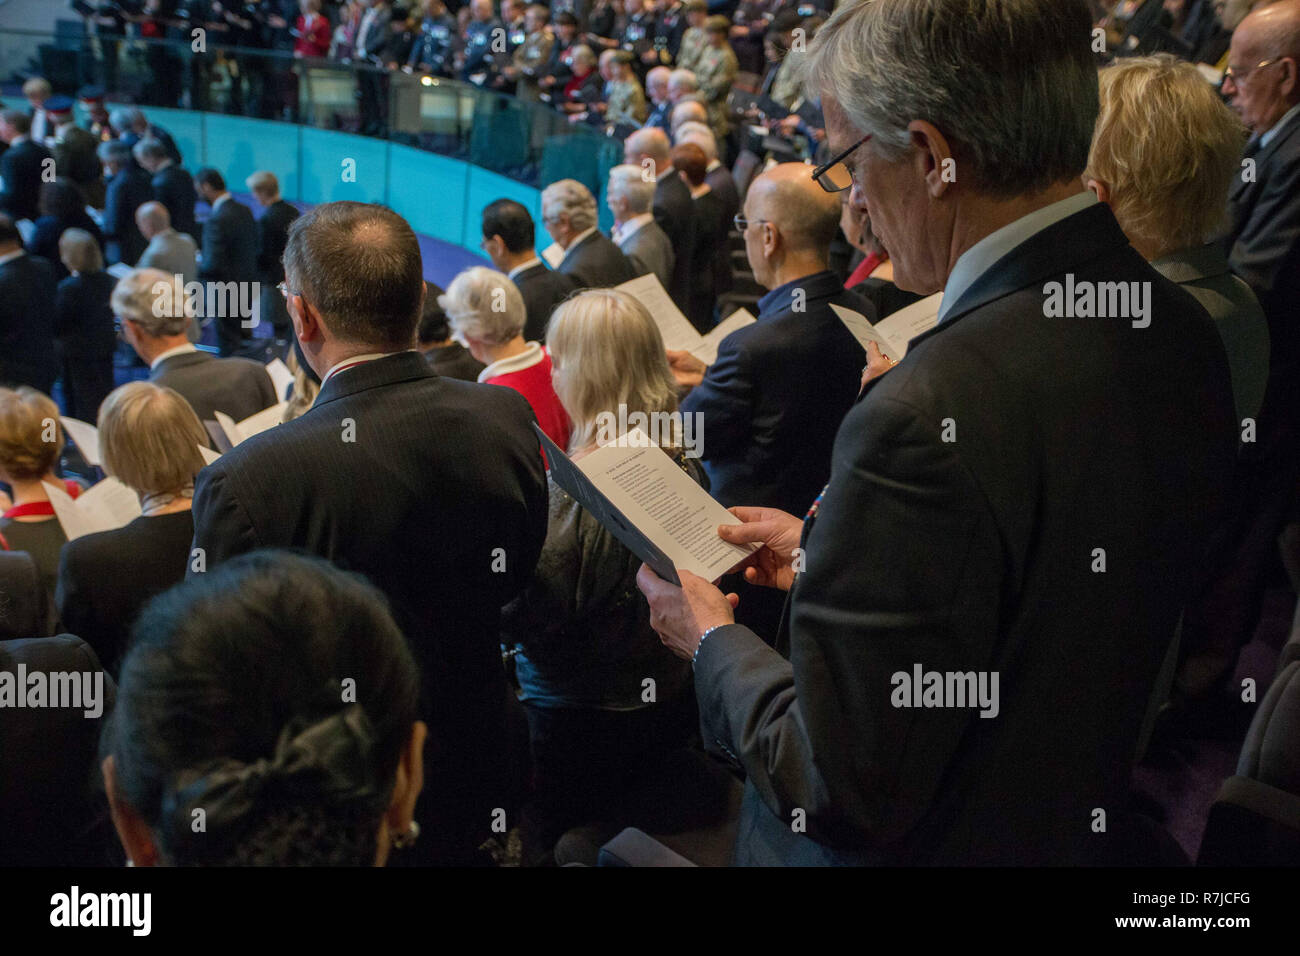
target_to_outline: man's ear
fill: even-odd
[[[770,261],[775,257],[782,244],[782,239],[780,231],[774,223],[764,222],[759,224],[763,234],[763,250],[765,258]]]
[[[908,129],[911,134],[911,144],[914,148],[913,160],[917,165],[917,171],[924,178],[931,198],[938,198],[944,194],[960,175],[949,143],[944,135],[929,122],[918,120],[910,123]]]
[[[322,326],[319,315],[306,299],[298,293],[289,297],[287,307],[295,334],[301,343],[305,343],[322,338]]]
[[[423,759],[423,750],[427,734],[427,725],[422,721],[415,721],[400,756],[395,783],[389,806],[383,818],[383,823],[388,835],[388,841],[381,840],[381,851],[378,865],[382,865],[387,855],[384,844],[391,844],[392,835],[409,833],[416,803],[424,784]]]
[[[101,764],[113,824],[125,851],[132,865],[139,867],[159,865],[159,855],[150,829],[131,806],[123,799],[116,778],[115,758],[110,753]]]

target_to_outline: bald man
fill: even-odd
[[[1239,172],[1229,194],[1230,225],[1225,241],[1232,271],[1252,287],[1266,315],[1270,339],[1269,378],[1253,445],[1243,445],[1245,468],[1252,476],[1237,499],[1231,562],[1217,573],[1205,598],[1187,610],[1183,639],[1186,658],[1175,685],[1190,718],[1205,703],[1205,713],[1220,714],[1239,650],[1253,637],[1261,611],[1269,572],[1276,560],[1276,538],[1294,511],[1300,462],[1300,232],[1300,0],[1283,0],[1257,9],[1242,20],[1233,34],[1222,91],[1251,133]]]
[[[804,163],[779,164],[754,180],[743,209],[746,253],[757,282],[769,290],[758,302],[758,321],[724,338],[716,359],[682,403],[682,412],[702,415],[704,460],[713,495],[726,506],[766,504],[796,514],[804,514],[822,489],[830,473],[830,454],[838,426],[857,396],[865,352],[830,307],[833,303],[859,312],[874,322],[876,317],[869,304],[848,291],[828,267],[828,248],[837,231],[840,201],[817,186]],[[683,356],[673,353],[674,368],[682,368]]]
[[[184,285],[197,279],[196,243],[188,234],[180,232],[173,228],[170,215],[166,206],[156,200],[141,204],[135,215],[136,224],[148,244],[137,265],[138,268],[156,268],[168,274],[181,276]]]
[[[673,106],[670,115],[669,127],[674,137],[682,126],[688,123],[698,123],[708,128],[708,114],[707,109],[703,103],[697,100],[684,100]]]
[[[691,271],[696,239],[696,213],[689,186],[671,163],[670,155],[671,145],[667,134],[660,128],[646,128],[632,133],[625,142],[625,163],[641,167],[644,175],[653,175],[656,184],[653,206],[654,219],[671,240],[675,255],[675,263],[668,293],[683,312],[688,312],[691,292]],[[705,334],[709,327],[698,329]]]

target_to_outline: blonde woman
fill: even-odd
[[[1229,187],[1241,170],[1240,157],[1247,131],[1192,64],[1162,55],[1121,60],[1100,72],[1100,108],[1084,180],[1111,209],[1132,245],[1154,268],[1196,298],[1214,320],[1226,350],[1238,420],[1259,415],[1269,370],[1269,334],[1264,314],[1248,284],[1233,275],[1218,240],[1226,224]]]
[[[191,509],[194,478],[204,463],[198,447],[207,443],[206,432],[189,404],[174,390],[146,382],[133,382],[111,391],[99,410],[98,425],[104,469],[138,494],[143,514],[122,528],[79,537],[65,546],[58,568],[57,600],[64,626],[91,645],[110,674],[116,675],[129,631],[145,601],[183,579],[191,559],[190,548],[193,532]]]
[[[516,647],[516,672],[528,716],[534,761],[535,799],[525,830],[525,855],[529,860],[546,853],[563,830],[588,818],[609,819],[639,773],[652,773],[660,756],[683,745],[695,727],[690,668],[667,653],[650,627],[647,607],[634,583],[641,562],[552,481],[547,536],[531,587],[503,613],[503,641]],[[577,459],[621,434],[617,426],[639,411],[649,419],[677,412],[677,391],[658,328],[644,308],[624,292],[589,289],[560,305],[551,318],[546,342],[554,364],[554,387],[572,422],[571,453]],[[670,433],[658,436],[679,466],[701,485],[707,482],[697,459],[687,458]],[[654,704],[644,700],[646,678],[654,679]]]

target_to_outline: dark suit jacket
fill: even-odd
[[[726,506],[763,505],[802,515],[820,492],[830,473],[830,455],[837,427],[857,395],[865,356],[862,348],[829,306],[833,302],[875,319],[869,305],[845,290],[833,273],[823,271],[773,290],[760,300],[758,322],[726,336],[703,381],[682,400],[681,411],[703,415],[703,456],[714,496]],[[804,311],[795,312],[795,290],[804,291]]]
[[[675,254],[668,236],[657,223],[652,220],[641,227],[629,237],[622,240],[619,247],[632,263],[636,276],[654,273],[666,290],[671,286],[675,261]]]
[[[61,552],[55,601],[61,612],[63,626],[87,642],[111,674],[118,675],[131,627],[146,601],[184,579],[193,535],[192,512],[183,511],[150,517],[140,516],[121,528],[82,536],[66,544]]]
[[[97,155],[98,139],[88,131],[73,125],[63,131],[62,140],[53,145],[52,152],[58,175],[70,179],[81,190],[87,204],[101,208],[105,197],[101,166]]]
[[[28,139],[6,149],[0,157],[0,175],[3,179],[3,191],[0,195],[0,211],[6,212],[15,220],[27,219],[34,221],[39,215],[38,206],[41,189],[44,160],[52,158],[50,152],[42,145]]]
[[[154,174],[151,181],[153,198],[166,207],[170,215],[172,227],[179,232],[186,233],[197,240],[199,236],[199,230],[195,216],[195,210],[197,195],[193,180],[189,172],[176,165],[171,165]]]
[[[174,164],[179,167],[182,162],[181,154],[173,138],[167,130],[151,123],[142,139],[155,139],[161,144]]]
[[[807,563],[790,596],[787,633],[779,643],[788,660],[740,625],[716,630],[701,647],[694,676],[707,745],[735,752],[749,775],[737,846],[739,862],[1072,865],[1122,858],[1126,803],[1138,729],[1191,580],[1229,483],[1237,444],[1226,360],[1213,323],[1194,300],[1158,274],[1130,247],[1107,207],[1096,204],[1050,227],[1010,253],[959,298],[942,324],[915,339],[901,364],[869,384],[839,428],[828,487],[803,536]],[[1150,282],[1151,325],[1135,329],[1129,319],[1044,318],[1045,283],[1077,281]],[[998,673],[998,715],[985,720],[972,707],[908,708],[895,675],[924,671]],[[791,832],[793,809],[806,812],[807,835]],[[1106,812],[1106,833],[1093,832],[1097,807]]]
[[[1271,344],[1271,367],[1293,370],[1300,365],[1300,325],[1297,321],[1297,304],[1300,300],[1300,119],[1292,119],[1263,150],[1254,151],[1255,171],[1254,182],[1246,182],[1241,174],[1234,178],[1229,200],[1231,223],[1225,246],[1233,272],[1247,282],[1255,292],[1268,320]],[[1246,156],[1253,156],[1248,146]]]
[[[114,315],[110,306],[110,297],[117,281],[115,277],[104,271],[69,276],[57,285],[54,327],[65,357],[72,359],[111,361],[117,342]]]
[[[671,241],[676,256],[672,283],[667,291],[680,309],[686,310],[690,301],[692,267],[696,244],[696,223],[695,206],[689,189],[678,170],[674,170],[658,179],[654,195],[653,210],[654,217]]]
[[[263,547],[299,547],[366,576],[386,594],[421,666],[430,739],[420,816],[424,831],[441,850],[474,842],[490,825],[492,808],[511,806],[502,781],[509,776],[506,736],[506,682],[500,656],[498,625],[501,607],[519,593],[531,575],[546,534],[548,499],[545,475],[527,401],[512,389],[467,383],[435,375],[420,354],[406,351],[349,369],[328,380],[314,404],[304,415],[244,442],[200,473],[194,501],[195,546],[205,548],[209,567],[240,553]]]
[[[738,188],[735,179],[730,171],[725,166],[721,165],[707,173],[705,181],[711,188],[713,193],[722,201],[725,219],[725,231],[730,231],[733,227],[733,218],[740,210],[740,201]]]
[[[99,774],[98,742],[105,717],[111,712],[117,689],[107,674],[102,677],[103,714],[95,719],[84,716],[85,707],[0,708],[0,818],[5,824],[5,838],[0,841],[0,866],[91,866],[108,864],[107,849],[112,832]],[[86,643],[68,633],[50,637],[0,642],[0,671],[16,674],[21,663],[27,672],[102,673],[99,661]]]
[[[236,199],[232,197],[220,204],[204,224],[202,231],[202,261],[199,278],[205,281],[230,282],[252,282],[258,279],[257,259],[259,240],[257,225],[250,210]]]
[[[205,351],[178,354],[163,361],[149,376],[149,380],[158,385],[174,389],[186,399],[201,420],[213,420],[215,411],[222,411],[237,422],[275,404],[278,400],[266,368],[255,361],[238,357],[218,358]]]
[[[266,208],[257,223],[260,237],[257,265],[263,284],[274,286],[284,279],[284,268],[281,260],[287,243],[287,235],[290,225],[299,215],[298,209],[283,199]]]
[[[527,316],[524,331],[525,340],[544,342],[546,331],[552,311],[576,288],[572,275],[550,269],[544,264],[538,264],[517,274],[513,280],[524,300]]]
[[[31,254],[46,259],[55,270],[56,278],[60,280],[67,278],[70,273],[62,263],[58,248],[58,242],[64,231],[70,228],[78,228],[89,232],[100,245],[101,254],[104,253],[104,240],[100,228],[84,211],[79,209],[76,216],[67,220],[60,219],[50,216],[42,216],[35,221],[35,231],[27,247]]]
[[[53,268],[47,260],[28,254],[24,254],[0,265],[0,384],[11,385],[27,384],[49,394],[58,369],[54,345],[54,325],[56,282]]]
[[[127,164],[107,184],[103,226],[103,232],[106,243],[106,258],[108,264],[122,263],[134,265],[148,244],[135,223],[135,214],[139,206],[154,199],[149,174],[134,164]]]
[[[612,287],[636,277],[634,268],[627,258],[609,238],[597,230],[569,248],[557,271],[571,277],[576,288],[605,288]]]

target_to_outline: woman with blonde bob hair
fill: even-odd
[[[191,561],[190,545],[194,534],[191,508],[195,476],[205,463],[199,446],[207,447],[207,434],[188,402],[172,389],[141,381],[123,385],[110,393],[99,409],[98,426],[104,470],[139,495],[142,515],[121,528],[79,537],[64,547],[59,567],[56,597],[65,626],[90,644],[111,674],[116,675],[129,630],[142,606],[152,597],[182,580]]]
[[[1269,342],[1265,317],[1249,285],[1232,275],[1219,241],[1226,219],[1230,184],[1242,171],[1240,157],[1246,134],[1244,127],[1192,64],[1165,55],[1125,59],[1100,71],[1100,110],[1083,180],[1109,206],[1135,249],[1159,272],[1195,297],[1215,321],[1227,353],[1238,420],[1258,415],[1267,381]]]
[[[667,754],[686,745],[696,722],[689,667],[665,650],[650,626],[648,608],[634,584],[640,562],[572,498],[551,481],[548,534],[529,590],[506,608],[502,622],[503,642],[516,646],[516,673],[529,722],[534,762],[534,796],[523,827],[525,862],[544,861],[559,835],[574,824],[597,818],[615,825],[635,818],[624,810],[638,780],[651,779]],[[658,328],[646,310],[627,294],[613,290],[587,290],[561,304],[552,315],[547,336],[556,392],[574,424],[570,445],[575,459],[623,435],[623,423],[640,420],[661,423],[649,430],[682,469],[701,485],[707,482],[699,462],[678,446],[681,429],[662,425],[678,419],[675,385]],[[644,698],[647,677],[653,680],[653,700]]]

